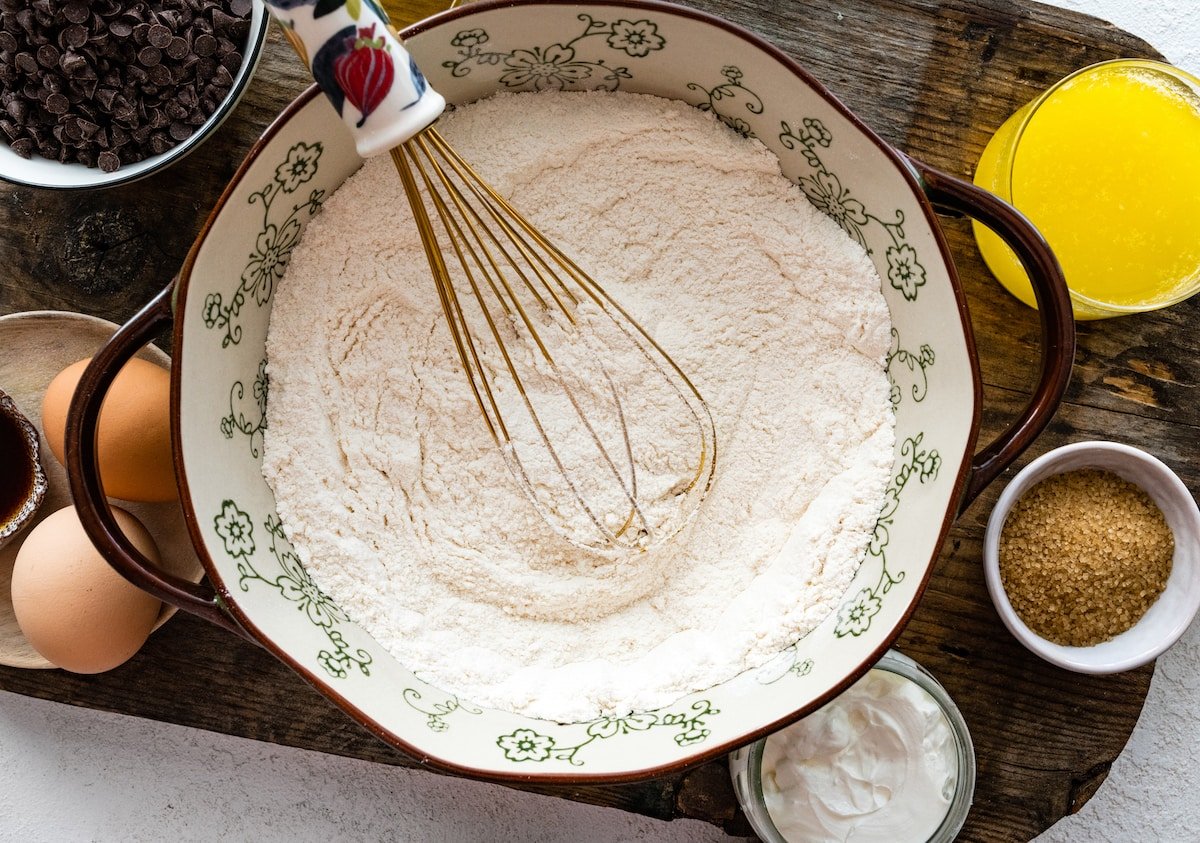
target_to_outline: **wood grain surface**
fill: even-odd
[[[1117,56],[1158,56],[1150,46],[1110,25],[1069,12],[1009,0],[695,0],[694,4],[758,31],[789,52],[892,144],[951,173],[968,177],[992,129],[1042,89],[1078,67]],[[963,711],[974,737],[979,768],[975,804],[960,840],[1025,841],[1083,804],[1101,783],[1137,720],[1153,668],[1110,677],[1087,677],[1051,668],[1023,650],[1005,631],[990,605],[981,571],[981,542],[987,515],[1003,484],[1002,477],[959,519],[943,551],[927,594],[897,646],[937,674]],[[85,311],[123,323],[174,274],[221,189],[259,132],[309,80],[276,31],[247,97],[218,133],[184,161],[160,175],[126,187],[75,195],[0,186],[0,313],[46,308]],[[366,733],[264,652],[194,618],[181,615],[156,634],[138,656],[117,671],[97,676],[0,668],[0,690],[397,765],[413,763]],[[1115,439],[1143,447],[1171,464],[1193,491],[1200,489],[1200,469],[1193,455],[1200,410],[1193,400],[1200,359],[1200,338],[1194,330],[1200,302],[1194,300],[1159,313],[1080,325],[1078,365],[1066,403],[1050,429],[1020,463],[1056,445],[1088,438]],[[978,257],[966,221],[948,220],[945,227],[969,297],[986,382],[982,442],[995,435],[1021,407],[1032,385],[1037,355],[1037,317],[991,280]],[[630,786],[532,789],[663,818],[696,817],[747,834],[722,764],[712,763],[678,776]],[[403,3],[407,18],[437,11],[437,3]]]

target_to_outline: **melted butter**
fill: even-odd
[[[1069,289],[1092,300],[1119,308],[1147,309],[1175,301],[1200,285],[1200,243],[1194,223],[1200,215],[1200,80],[1172,68],[1158,69],[1153,63],[1134,61],[1101,64],[1066,80],[1039,104],[1023,107],[996,132],[980,160],[974,181],[1008,200],[1028,216],[1046,238],[1061,263]],[[1036,305],[1028,278],[1014,253],[994,234],[977,222],[974,227],[981,252],[996,277],[1021,300]],[[1077,319],[1116,315],[1076,303]]]

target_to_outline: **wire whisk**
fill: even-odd
[[[643,327],[584,270],[534,227],[464,161],[434,128],[429,128],[390,151],[414,214],[456,351],[481,414],[522,491],[549,525],[570,541],[597,552],[650,549],[679,532],[691,518],[711,484],[715,465],[715,428],[706,403],[688,377]]]
[[[363,158],[390,151],[412,209],[457,355],[485,424],[522,493],[557,534],[590,551],[613,557],[658,546],[685,528],[714,481],[716,432],[709,408],[690,379],[640,324],[584,270],[539,232],[460,157],[432,125],[445,108],[445,99],[432,90],[374,2],[313,6],[293,0],[268,0],[267,5],[353,135]]]

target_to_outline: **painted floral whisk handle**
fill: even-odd
[[[444,111],[445,99],[429,87],[421,71],[390,28],[386,13],[371,0],[270,0],[266,5],[312,73],[314,78],[352,132],[358,153],[365,158],[384,153],[428,127]]]

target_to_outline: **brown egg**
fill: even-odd
[[[128,582],[108,564],[88,539],[74,507],[67,507],[48,516],[30,532],[19,549],[14,565],[11,584],[12,606],[20,629],[31,645],[47,660],[60,667],[76,673],[97,673],[112,669],[130,659],[146,641],[159,615],[162,602]],[[157,563],[158,555],[154,542],[142,524],[127,512],[114,508],[114,515],[123,532],[143,554]]]
[[[168,371],[148,361],[135,359],[128,362],[117,376],[102,406],[97,445],[101,480],[106,495],[124,500],[154,502],[174,500],[177,494],[171,450],[170,421],[170,376]],[[68,408],[83,370],[90,361],[85,359],[66,368],[51,382],[44,396],[42,414],[44,432],[51,450],[61,463],[65,462],[64,438]]]

